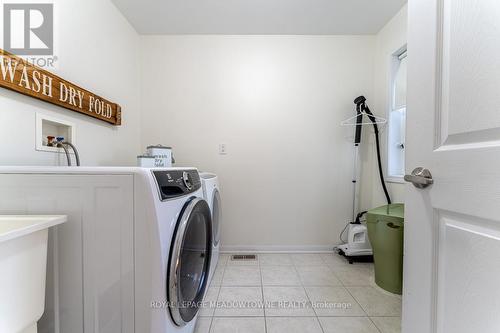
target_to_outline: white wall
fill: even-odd
[[[374,70],[374,98],[366,100],[373,113],[388,118],[390,106],[391,69],[392,55],[407,43],[407,6],[405,5],[384,27],[375,37]],[[368,131],[365,131],[363,139],[364,143],[362,157],[363,169],[361,187],[361,202],[360,204],[361,210],[365,210],[386,204],[386,200],[379,179],[377,165],[375,140],[372,128]],[[387,186],[393,202],[404,202],[404,198],[406,183],[388,182]],[[385,175],[387,175],[387,170],[386,166],[387,158],[387,126],[383,126],[380,130],[381,143]]]
[[[123,113],[123,126],[116,128],[86,116],[0,88],[0,165],[65,165],[65,160],[55,153],[35,151],[35,113],[39,112],[74,122],[77,128],[76,137],[83,165],[135,165],[135,157],[140,150],[139,137],[140,124],[139,103],[139,56],[137,48],[139,36],[110,1],[94,0],[55,0],[55,11],[57,54],[59,67],[53,71],[65,79],[121,105]]]
[[[193,165],[219,174],[223,188],[224,210],[223,244],[228,248],[294,249],[324,249],[337,242],[338,235],[351,213],[352,128],[339,127],[339,122],[353,114],[352,99],[361,93],[367,97],[375,111],[386,110],[388,81],[387,72],[388,56],[406,42],[406,7],[376,36],[139,36],[109,1],[91,0],[57,0],[55,8],[59,65],[54,72],[66,79],[120,104],[123,111],[123,126],[114,127],[91,118],[0,88],[0,165],[65,165],[64,159],[58,154],[35,151],[35,114],[39,112],[74,122],[77,127],[77,142],[84,165],[134,165],[136,154],[148,144],[161,143],[174,146],[179,165]],[[374,162],[373,137],[369,136],[370,142],[364,155],[362,207],[372,207],[383,202]],[[390,185],[395,201],[402,201],[403,185]],[[227,143],[228,155],[218,155],[218,143]],[[142,104],[139,93],[142,87]]]
[[[194,165],[203,170],[216,172],[219,176],[222,188],[223,214],[222,242],[225,249],[297,249],[301,250],[330,249],[338,240],[339,233],[351,216],[352,137],[353,129],[339,126],[340,121],[353,114],[353,99],[359,94],[372,97],[374,36],[143,36],[142,41],[142,146],[160,143],[173,146],[178,165]],[[218,143],[227,143],[228,155],[218,155]]]

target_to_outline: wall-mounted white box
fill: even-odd
[[[50,136],[58,137],[59,136],[64,137],[64,140],[73,144],[76,144],[75,140],[76,138],[75,132],[76,130],[75,124],[66,120],[57,118],[43,114],[37,112],[36,117],[36,150],[41,151],[54,152],[58,153],[62,153],[65,151],[61,148],[53,147],[47,145],[48,141],[47,137]]]

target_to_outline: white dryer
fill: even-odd
[[[145,191],[149,193],[154,193],[153,198],[147,200],[154,203],[153,210],[140,212],[139,215],[156,214],[152,220],[157,222],[149,226],[136,226],[135,238],[136,248],[135,268],[136,288],[136,332],[161,333],[192,333],[199,308],[209,284],[209,275],[212,258],[212,225],[210,208],[203,195],[202,183],[196,169],[165,169],[163,170],[153,170],[146,175],[149,179],[149,185],[154,191]]]
[[[219,189],[218,177],[215,174],[206,172],[201,172],[200,175],[202,181],[204,197],[210,208],[212,220],[212,227],[213,231],[212,238],[213,247],[212,254],[212,260],[209,280],[211,280],[217,265],[220,251],[220,233],[222,216],[221,211],[221,199]]]

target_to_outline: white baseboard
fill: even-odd
[[[333,252],[335,245],[325,245],[327,246],[319,245],[294,246],[292,245],[279,246],[273,245],[231,245],[227,246],[223,245],[222,244],[220,252],[223,253],[283,253],[329,253]]]

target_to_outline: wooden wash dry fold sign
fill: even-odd
[[[37,67],[29,63],[23,59],[8,52],[0,49],[0,86],[80,113],[90,116],[115,125],[121,125],[121,107],[117,104],[109,101],[75,85],[43,69]]]

